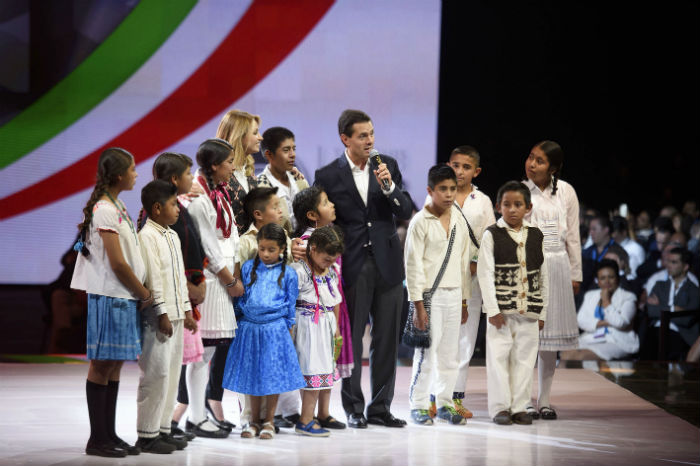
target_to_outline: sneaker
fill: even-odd
[[[429,410],[421,409],[411,409],[411,417],[414,423],[421,425],[425,425],[428,426],[433,425],[433,420],[430,415]]]
[[[135,446],[139,447],[142,452],[146,453],[161,454],[170,454],[177,449],[176,447],[166,442],[159,436],[154,438],[146,438],[140,437],[137,441]]]
[[[435,418],[437,414],[436,400],[435,395],[430,395],[430,399],[429,414],[431,418]]]
[[[305,425],[300,422],[296,423],[295,432],[305,436],[320,437],[326,437],[330,436],[330,432],[326,429],[320,427],[320,426],[316,421],[312,419],[309,423]]]
[[[493,422],[499,425],[510,425],[513,423],[510,412],[508,410],[505,410],[498,412],[494,418],[493,417]]]
[[[189,431],[186,432],[179,428],[177,421],[171,421],[171,434],[175,437],[184,437],[188,442],[196,438],[196,436],[193,432]]]
[[[453,406],[445,405],[437,410],[437,418],[440,420],[446,421],[451,424],[458,425],[462,425],[466,424],[466,419],[459,414]]]
[[[463,400],[458,398],[454,398],[453,401],[454,407],[457,413],[461,416],[466,419],[469,419],[473,417],[473,413],[465,407],[463,405]]]
[[[177,450],[183,450],[188,444],[187,440],[183,437],[176,437],[171,433],[166,434],[166,433],[161,432],[160,437],[162,440],[176,447]]]

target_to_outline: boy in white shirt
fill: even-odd
[[[452,424],[465,424],[466,420],[452,407],[452,395],[459,362],[458,351],[459,325],[467,319],[467,300],[470,296],[471,288],[469,266],[471,259],[471,246],[468,230],[465,223],[453,205],[457,188],[455,171],[447,165],[437,165],[430,169],[428,175],[428,192],[432,201],[414,216],[408,227],[405,252],[406,283],[408,292],[408,298],[415,306],[414,325],[423,331],[429,324],[431,341],[430,348],[415,348],[409,397],[412,421],[422,425],[432,425],[433,421],[429,414],[430,392],[434,393],[437,401],[437,418]],[[423,302],[423,293],[431,289],[449,250],[449,257],[444,272],[432,297],[429,317]]]
[[[497,197],[498,210],[503,216],[483,233],[479,252],[477,273],[483,298],[483,311],[488,317],[486,348],[488,405],[489,413],[495,423],[503,425],[515,424],[532,424],[532,416],[525,411],[530,399],[533,371],[538,352],[539,332],[544,325],[548,300],[546,263],[544,259],[543,233],[523,219],[532,207],[530,191],[526,185],[517,181],[510,181],[499,189]]]
[[[269,163],[261,174],[257,177],[258,187],[278,187],[277,195],[280,199],[280,205],[282,209],[283,221],[282,225],[290,236],[298,226],[293,213],[293,200],[297,193],[310,186],[303,176],[295,167],[296,147],[294,134],[289,129],[282,127],[273,127],[266,130],[263,134],[262,151]]]
[[[143,189],[141,197],[144,210],[148,215],[146,223],[139,233],[141,251],[146,267],[146,286],[154,296],[154,304],[143,311],[141,316],[142,338],[142,353],[138,362],[141,373],[138,390],[137,405],[137,424],[138,440],[136,444],[143,452],[164,454],[171,453],[176,449],[182,449],[188,444],[185,438],[171,436],[171,423],[182,363],[183,343],[183,327],[193,332],[198,328],[192,315],[179,236],[169,226],[177,221],[179,214],[177,199],[177,188],[174,184],[161,180],[149,182]]]

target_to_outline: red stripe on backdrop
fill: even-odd
[[[333,4],[333,0],[255,0],[229,34],[203,64],[164,101],[121,134],[78,161],[44,180],[0,200],[0,219],[5,219],[62,199],[93,185],[99,156],[107,147],[124,147],[133,153],[137,163],[167,148],[199,127],[240,98],[277,66],[310,32]]]

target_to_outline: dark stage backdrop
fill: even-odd
[[[447,1],[443,3],[441,52],[438,145],[439,160],[445,161],[453,147],[464,143],[476,146],[482,156],[483,173],[475,183],[493,197],[503,181],[522,178],[524,161],[534,143],[547,138],[560,142],[565,152],[563,177],[575,186],[581,202],[606,210],[626,201],[633,212],[671,202],[679,207],[690,196],[698,197],[700,180],[698,158],[698,3],[694,1],[673,1],[660,3],[618,2],[465,2]]]

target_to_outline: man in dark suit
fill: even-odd
[[[374,145],[374,127],[368,115],[359,110],[345,110],[339,118],[338,127],[341,140],[346,148],[345,152],[334,161],[316,171],[315,184],[323,187],[330,201],[335,204],[337,224],[344,230],[345,252],[343,256],[343,276],[352,334],[354,365],[351,377],[342,380],[342,399],[350,427],[365,428],[368,423],[402,428],[406,422],[391,415],[390,408],[394,392],[400,318],[402,309],[404,273],[402,251],[393,216],[403,220],[411,217],[413,205],[409,195],[403,188],[401,175],[396,160],[385,155],[369,157]],[[361,389],[362,353],[362,339],[369,317],[372,323],[370,353],[371,400],[367,406],[367,417],[364,416],[365,400]]]
[[[658,332],[660,313],[666,311],[697,310],[700,306],[700,288],[689,280],[688,273],[691,257],[690,252],[684,248],[678,247],[671,250],[666,261],[666,266],[669,276],[668,280],[660,281],[655,284],[647,301],[647,309],[651,327],[642,354],[653,356],[658,346]],[[668,340],[668,354],[670,359],[682,359],[689,348],[698,337],[700,326],[696,315],[690,315],[672,319],[669,327]]]

